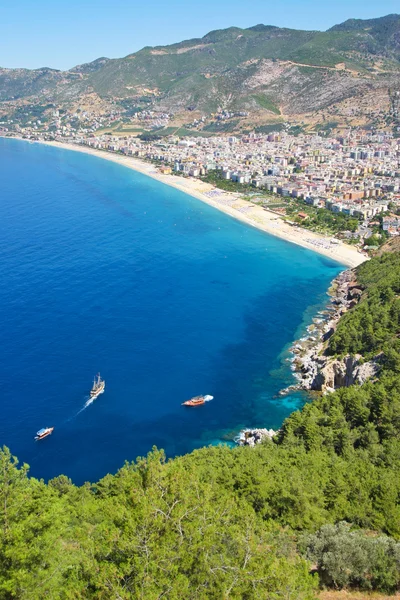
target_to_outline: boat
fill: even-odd
[[[204,403],[209,401],[213,399],[213,396],[209,395],[200,395],[192,398],[182,403],[182,406],[186,406],[193,407],[203,405]]]
[[[100,373],[98,373],[96,377],[94,379],[92,388],[90,392],[90,399],[93,400],[97,398],[100,394],[104,392],[105,388],[105,380],[101,379]]]
[[[54,427],[49,427],[51,428],[46,427],[48,428],[43,428],[41,429],[36,433],[35,440],[39,440],[43,439],[48,436],[51,435],[54,429]]]

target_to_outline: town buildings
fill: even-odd
[[[212,171],[217,171],[223,180],[235,182],[256,191],[263,190],[282,197],[302,200],[305,204],[318,208],[325,208],[335,213],[343,213],[365,222],[372,221],[381,213],[387,213],[390,206],[394,211],[400,203],[400,140],[391,133],[356,131],[337,137],[324,137],[317,135],[300,135],[296,137],[284,133],[232,135],[213,137],[182,137],[173,136],[145,141],[133,136],[96,135],[96,129],[58,129],[53,133],[39,133],[34,129],[26,127],[18,132],[28,137],[43,137],[87,145],[94,148],[117,152],[156,162],[165,174],[173,173],[191,177],[201,177]],[[400,219],[395,216],[385,218],[382,227],[391,236],[400,232]]]

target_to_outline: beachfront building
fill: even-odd
[[[294,137],[282,132],[265,135],[257,133],[210,137],[179,137],[175,135],[157,140],[141,140],[133,136],[96,135],[96,129],[119,118],[117,110],[106,118],[92,116],[87,112],[79,116],[81,128],[76,132],[61,114],[53,114],[56,132],[38,134],[37,122],[24,128],[24,136],[34,139],[45,138],[84,144],[97,149],[102,149],[155,162],[162,173],[166,175],[172,173],[193,177],[202,177],[212,171],[217,171],[224,180],[255,188],[280,196],[284,202],[289,202],[292,198],[316,208],[324,207],[331,211],[367,220],[387,211],[389,203],[400,206],[400,141],[387,132],[349,132],[337,138],[325,138],[318,135],[301,135]],[[165,115],[144,111],[136,118],[151,123],[167,118]],[[400,229],[395,222],[383,220],[383,230],[390,232]]]

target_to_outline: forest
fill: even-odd
[[[357,281],[363,292],[360,302],[343,316],[327,350],[333,355],[360,354],[367,359],[378,356],[382,367],[375,380],[314,398],[286,419],[277,437],[253,448],[213,446],[168,461],[163,451],[156,449],[101,480],[78,487],[62,475],[46,483],[29,476],[28,465],[20,465],[5,446],[0,453],[0,599],[162,599],[233,599],[310,600],[317,597],[321,588],[375,590],[390,594],[400,589],[400,319],[400,253],[386,253],[361,265],[356,271]]]

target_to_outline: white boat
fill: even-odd
[[[54,429],[54,427],[49,427],[51,428],[43,428],[38,431],[35,437],[35,440],[39,440],[43,439],[49,435],[51,435]]]
[[[100,373],[98,373],[94,380],[92,388],[90,392],[90,399],[93,400],[97,398],[100,394],[104,392],[105,388],[105,380],[101,379]]]

